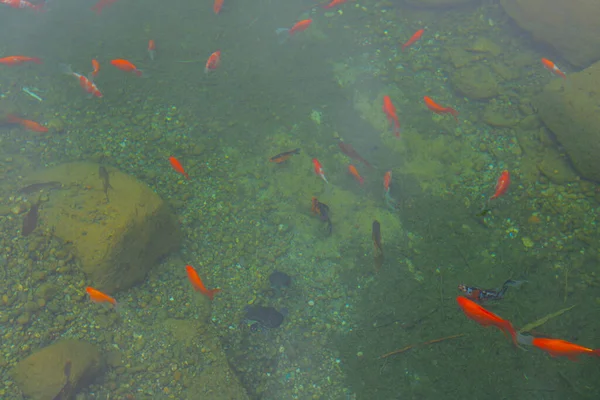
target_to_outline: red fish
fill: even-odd
[[[276,30],[277,35],[278,34],[287,33],[288,35],[286,36],[291,36],[298,32],[304,31],[305,30],[311,25],[312,21],[311,19],[306,19],[295,23],[291,28],[280,28]]]
[[[213,52],[209,57],[206,63],[205,68],[205,73],[208,73],[209,71],[217,69],[219,67],[221,60],[221,54],[220,50]]]
[[[41,59],[36,57],[30,57],[17,55],[15,56],[10,56],[2,58],[0,58],[0,64],[3,64],[9,66],[13,66],[20,65],[26,62],[33,62],[39,64],[43,63]]]
[[[189,176],[184,169],[180,162],[174,157],[172,156],[168,158],[174,170],[178,172],[183,175],[188,180],[190,179]]]
[[[110,63],[117,68],[123,71],[128,72],[132,72],[139,77],[143,76],[143,72],[137,68],[134,64],[127,60],[123,59],[115,59],[110,61]]]
[[[155,43],[153,39],[149,40],[147,49],[149,56],[149,58],[153,61],[155,57],[156,51]]]
[[[81,87],[83,88],[85,92],[96,97],[101,98],[103,97],[102,93],[100,92],[98,88],[94,83],[94,82],[83,75],[73,72],[70,65],[62,65],[63,72],[68,75],[74,76],[79,82]]]
[[[432,111],[437,114],[444,114],[448,113],[454,116],[455,120],[458,122],[457,116],[459,115],[458,111],[450,107],[444,107],[436,103],[434,100],[427,96],[424,96],[424,101],[428,109]]]
[[[118,0],[100,0],[91,8],[96,14],[100,15],[102,11],[103,8],[112,4]]]
[[[485,327],[490,326],[495,326],[512,338],[514,344],[517,345],[517,334],[514,328],[510,322],[487,310],[473,301],[463,296],[458,296],[456,300],[467,317]]]
[[[118,306],[118,305],[117,301],[112,297],[98,290],[91,287],[86,287],[86,289],[85,289],[89,296],[91,301],[95,303],[108,303],[112,304],[115,308],[115,310]]]
[[[25,0],[0,0],[0,4],[5,4],[9,6],[10,7],[18,9],[29,8],[35,10],[39,10],[44,7],[45,2],[38,4],[35,5]]]
[[[508,189],[510,185],[510,175],[508,170],[504,170],[499,177],[496,185],[495,192],[493,196],[491,196],[489,200],[492,200],[497,198],[504,194]]]
[[[392,102],[390,97],[386,95],[383,99],[383,106],[382,108],[389,122],[393,127],[394,133],[396,137],[400,137],[400,126],[397,114],[396,115],[396,110]]]
[[[392,171],[390,170],[386,172],[385,171],[384,178],[384,182],[383,180],[384,186],[384,193],[385,195],[389,195],[389,193],[391,185],[392,175]]]
[[[347,2],[347,0],[331,0],[330,3],[327,4],[323,6],[323,8],[328,9],[339,6]]]
[[[222,290],[218,288],[212,289],[207,289],[200,278],[195,269],[191,266],[187,264],[186,270],[188,277],[195,291],[199,291],[200,292],[211,300],[213,300],[215,294]]]
[[[362,185],[364,183],[364,179],[363,178],[359,173],[356,168],[356,167],[350,164],[348,167],[348,170],[353,177]]]
[[[533,338],[531,344],[549,353],[551,356],[556,357],[564,356],[568,358],[572,361],[578,361],[578,357],[582,354],[586,354],[598,356],[600,357],[600,349],[591,349],[561,339],[541,338]]]
[[[34,121],[24,119],[20,118],[12,114],[6,115],[6,122],[13,124],[19,124],[24,128],[31,131],[42,133],[48,132],[48,128]]]
[[[402,51],[403,51],[408,47],[409,47],[421,38],[424,32],[425,32],[424,29],[419,29],[421,30],[416,31],[413,35],[407,42],[402,45]]]
[[[567,79],[565,73],[558,68],[553,62],[545,58],[542,58],[541,61],[544,67],[550,71],[551,72],[563,78],[563,79]]]
[[[215,14],[219,14],[222,8],[224,0],[214,0],[213,9],[213,10]]]
[[[314,172],[319,176],[327,183],[329,183],[328,182],[324,174],[323,168],[318,160],[319,159],[313,158],[312,160],[314,167]]]
[[[100,65],[98,61],[96,59],[92,59],[91,64],[92,62],[93,71],[91,72],[91,76],[94,77],[96,77],[100,69]]]

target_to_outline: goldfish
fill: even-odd
[[[488,201],[491,200],[495,199],[499,197],[504,194],[508,190],[510,183],[510,175],[508,170],[504,170],[501,174],[497,181],[497,182],[494,195],[491,196]]]
[[[347,0],[331,0],[328,4],[324,5],[323,8],[328,9],[336,7],[341,5],[347,2]]]
[[[220,50],[213,52],[209,57],[206,63],[205,68],[205,73],[208,73],[209,71],[217,69],[219,67],[221,59],[221,54]]]
[[[319,202],[316,197],[312,197],[311,210],[314,214],[318,215],[321,221],[327,222],[327,226],[328,234],[331,235],[332,231],[332,222],[330,217],[330,213],[329,206],[324,203]]]
[[[390,209],[395,210],[397,206],[396,201],[392,198],[390,194],[390,190],[392,179],[392,171],[390,170],[386,172],[385,171],[383,183],[384,185],[384,200],[386,204]]]
[[[222,290],[219,288],[211,289],[207,289],[203,283],[196,270],[191,266],[187,264],[186,269],[188,278],[192,285],[195,291],[199,291],[200,292],[211,300],[213,300],[215,294]]]
[[[224,0],[214,0],[213,6],[213,10],[215,14],[219,14],[222,8]]]
[[[402,51],[409,47],[413,44],[420,39],[425,31],[424,29],[419,29],[421,30],[416,31],[407,42],[402,45]]]
[[[180,173],[185,176],[185,177],[188,181],[190,179],[188,174],[185,171],[182,165],[181,164],[175,157],[172,156],[168,158],[174,170]]]
[[[319,159],[314,158],[313,157],[312,162],[314,166],[314,172],[319,176],[327,183],[329,183],[328,182],[324,174],[323,168],[318,160]]]
[[[40,58],[34,57],[30,57],[18,55],[14,56],[10,56],[2,58],[0,58],[0,64],[3,64],[9,66],[13,66],[20,65],[26,62],[31,62],[39,64],[42,64],[42,60]]]
[[[432,111],[437,114],[444,114],[448,113],[452,115],[458,123],[457,115],[458,117],[458,111],[450,107],[444,107],[436,103],[434,100],[427,96],[424,96],[424,101],[428,109]]]
[[[400,126],[398,118],[396,112],[396,110],[392,102],[390,97],[386,95],[383,99],[383,105],[382,109],[386,116],[389,122],[393,127],[394,133],[396,137],[400,137]]]
[[[372,224],[372,238],[374,246],[374,260],[375,270],[378,272],[381,268],[383,264],[384,260],[384,256],[382,247],[381,236],[381,229],[379,221],[374,220]]]
[[[24,0],[0,0],[0,4],[5,4],[13,8],[20,9],[27,8],[35,10],[39,10],[43,8],[45,4],[45,2],[43,2],[39,4],[33,4],[28,1]]]
[[[154,61],[155,56],[156,52],[156,49],[154,40],[150,39],[148,43],[147,52],[148,50],[149,57],[151,61]]]
[[[600,349],[593,349],[584,347],[561,339],[543,338],[531,338],[531,344],[536,347],[549,353],[553,357],[565,356],[572,361],[578,361],[578,357],[582,354],[586,354],[598,356],[600,357]]]
[[[113,4],[113,3],[117,1],[118,0],[99,0],[91,9],[98,15],[100,15],[102,11],[103,8]]]
[[[74,76],[79,82],[81,87],[83,88],[85,92],[91,95],[100,98],[104,97],[100,91],[93,81],[81,74],[73,72],[70,65],[61,64],[61,67],[64,73],[68,75]]]
[[[269,161],[274,162],[278,164],[282,163],[286,161],[291,157],[296,154],[300,154],[300,149],[298,148],[293,150],[292,150],[281,153],[274,156],[269,159]]]
[[[48,132],[48,128],[34,121],[23,119],[12,114],[6,115],[6,122],[12,124],[19,124],[24,128],[31,131],[43,133]]]
[[[93,71],[92,69],[91,75],[92,77],[96,77],[100,69],[100,65],[98,61],[96,59],[92,59],[92,62],[91,60]]]
[[[364,179],[363,178],[359,173],[354,165],[350,164],[348,167],[348,170],[353,177],[362,185],[364,183]]]
[[[487,310],[473,301],[463,296],[458,296],[456,299],[466,316],[485,327],[490,326],[495,326],[512,338],[514,344],[517,345],[517,334],[514,328],[510,322]]]
[[[544,67],[550,71],[551,72],[563,78],[563,79],[567,79],[565,73],[558,68],[553,62],[545,58],[542,58],[541,61]]]
[[[291,28],[280,28],[276,30],[276,35],[287,34],[283,36],[281,41],[280,39],[280,43],[283,43],[289,37],[293,35],[298,32],[301,32],[307,29],[312,23],[312,19],[306,19],[295,23]]]
[[[143,76],[143,72],[137,68],[134,64],[127,60],[123,59],[115,59],[110,61],[110,63],[117,68],[123,71],[128,72],[132,72],[139,77]]]
[[[117,309],[118,305],[117,301],[112,297],[98,290],[91,287],[86,287],[86,289],[85,289],[89,296],[91,301],[95,303],[108,303],[112,304],[115,309]]]

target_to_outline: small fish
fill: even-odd
[[[300,149],[298,148],[293,150],[292,150],[281,153],[274,156],[269,159],[270,162],[273,162],[279,164],[284,162],[294,155],[300,153]]]
[[[510,174],[508,170],[504,170],[498,179],[496,186],[494,195],[491,196],[488,201],[493,200],[505,194],[508,189],[510,185]]]
[[[154,40],[150,39],[148,43],[147,52],[148,50],[149,57],[151,61],[154,61],[156,52],[156,49]]]
[[[210,290],[206,288],[196,271],[191,265],[186,265],[186,270],[188,277],[195,291],[199,291],[200,292],[211,300],[213,300],[215,294],[221,291],[219,288],[211,289]]]
[[[83,75],[78,73],[73,72],[70,65],[62,64],[61,65],[62,72],[68,75],[74,76],[79,82],[84,91],[90,95],[95,97],[102,98],[103,96],[94,82]]]
[[[319,202],[316,197],[312,197],[311,208],[312,212],[320,217],[321,221],[327,222],[328,234],[331,235],[332,231],[332,220],[331,222],[329,207],[324,203]]]
[[[545,58],[542,58],[541,61],[544,67],[554,74],[563,78],[564,79],[566,79],[566,74],[562,71],[551,61]]]
[[[205,73],[207,73],[213,70],[215,70],[220,66],[221,58],[221,54],[220,50],[213,52],[209,57],[206,63],[205,68]]]
[[[543,338],[533,338],[531,342],[532,345],[541,349],[549,353],[553,357],[559,357],[563,356],[572,361],[578,361],[578,356],[585,354],[599,356],[600,358],[600,349],[593,349],[584,347],[561,339]]]
[[[43,100],[40,96],[33,92],[30,88],[26,87],[24,87],[23,86],[22,91],[40,102],[43,102]]]
[[[282,43],[289,37],[293,36],[295,33],[305,31],[311,24],[313,19],[306,19],[295,23],[291,28],[279,28],[275,31],[277,35],[282,35],[282,38],[279,42]]]
[[[23,219],[23,223],[22,227],[21,234],[24,237],[29,235],[36,229],[38,220],[38,211],[41,202],[39,198],[36,203],[32,205],[30,209]]]
[[[342,152],[349,157],[353,159],[361,162],[365,165],[370,168],[373,168],[371,164],[359,155],[353,147],[349,144],[344,142],[343,140],[339,139],[338,144],[339,147]]]
[[[224,1],[225,0],[214,0],[213,7],[213,9],[214,13],[218,15],[220,12],[222,8]]]
[[[116,300],[112,297],[98,290],[91,287],[86,287],[86,289],[85,289],[88,294],[91,301],[95,303],[110,303],[117,311],[118,305],[118,304]]]
[[[142,77],[143,73],[141,70],[137,69],[137,68],[134,64],[129,61],[125,59],[114,59],[110,61],[112,65],[121,70],[127,72],[133,72],[136,76],[141,77]]]
[[[383,181],[384,191],[384,199],[385,203],[391,210],[395,210],[397,208],[397,204],[396,200],[391,197],[390,191],[392,180],[392,172],[393,171],[389,170],[385,172]]]
[[[35,192],[37,192],[43,189],[51,190],[53,189],[57,189],[62,187],[61,183],[57,181],[50,181],[48,182],[44,182],[31,184],[19,189],[18,193],[29,194]]]
[[[45,2],[40,3],[35,5],[25,0],[0,0],[0,4],[5,4],[13,8],[20,9],[27,8],[32,9],[37,11],[38,10],[42,9],[45,4]]]
[[[91,76],[95,78],[99,72],[100,68],[100,64],[99,63],[96,59],[92,59],[91,63],[93,69],[91,73],[90,72]]]
[[[481,288],[467,286],[463,284],[458,285],[458,289],[468,298],[478,303],[482,303],[489,300],[501,300],[504,296],[509,287],[513,286],[517,286],[521,285],[525,281],[514,281],[510,279],[504,282],[501,289],[479,289]]]
[[[510,321],[503,319],[496,314],[492,313],[473,301],[463,296],[458,296],[456,300],[463,311],[468,318],[473,320],[481,325],[485,327],[490,326],[495,326],[506,334],[512,338],[514,344],[517,345],[517,335],[515,330]]]
[[[456,122],[458,122],[458,111],[450,107],[444,107],[436,103],[434,100],[427,96],[424,96],[424,101],[428,109],[439,115],[440,114],[445,114],[449,113],[450,114],[455,118]]]
[[[188,180],[190,179],[188,174],[185,171],[182,165],[181,164],[175,157],[172,156],[168,158],[174,170],[182,174]]]
[[[402,45],[402,51],[409,47],[417,41],[421,39],[422,36],[425,31],[424,29],[420,29],[416,31],[407,42]]]
[[[0,64],[3,64],[9,66],[13,66],[20,65],[27,62],[31,62],[39,64],[43,64],[41,58],[17,55],[15,56],[10,56],[2,58],[0,58]]]
[[[329,3],[323,6],[324,9],[330,9],[341,5],[347,2],[347,0],[331,0]]]
[[[400,125],[398,117],[396,113],[396,110],[389,96],[385,95],[383,99],[383,104],[382,109],[386,116],[390,124],[393,128],[394,133],[396,137],[400,138]]]
[[[118,0],[99,0],[91,9],[98,15],[100,15],[102,11],[103,8],[108,6],[116,2]]]
[[[34,121],[23,119],[12,114],[6,115],[6,122],[10,124],[17,124],[28,130],[41,133],[45,133],[48,132],[48,128]]]
[[[323,168],[318,160],[319,159],[314,158],[313,157],[312,162],[314,166],[314,172],[319,176],[327,183],[329,183],[328,182],[324,174]]]
[[[354,165],[351,164],[348,166],[348,170],[351,175],[362,185],[364,184],[364,179],[359,173]]]
[[[382,246],[380,224],[378,220],[374,220],[372,224],[372,238],[374,246],[374,254],[375,270],[378,272],[383,264],[384,258]]]
[[[101,165],[99,168],[99,176],[102,181],[103,185],[103,189],[105,194],[107,203],[109,202],[108,190],[114,188],[110,185],[109,178],[109,174],[105,167]]]

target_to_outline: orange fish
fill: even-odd
[[[553,62],[545,58],[542,58],[541,61],[544,67],[550,71],[551,72],[563,78],[563,79],[567,79],[565,73],[558,68]]]
[[[196,271],[191,265],[186,265],[186,270],[188,277],[195,291],[199,291],[200,292],[211,300],[213,300],[215,294],[221,291],[219,288],[211,289],[210,290],[206,288]]]
[[[153,61],[155,57],[156,51],[155,43],[154,40],[150,39],[148,43],[148,47],[147,49],[150,59]]]
[[[6,122],[12,124],[19,124],[24,128],[31,131],[43,133],[48,132],[48,128],[45,127],[38,123],[37,122],[20,118],[12,114],[6,115]]]
[[[298,148],[296,149],[278,154],[270,158],[269,161],[274,162],[278,164],[282,163],[286,161],[291,157],[296,154],[300,154],[300,149]]]
[[[364,180],[362,176],[360,175],[355,166],[350,164],[348,167],[348,170],[353,177],[362,185],[364,182]]]
[[[144,74],[141,70],[137,69],[135,65],[129,61],[124,59],[115,59],[110,61],[110,63],[117,68],[123,71],[128,72],[132,72],[139,77],[140,77]]]
[[[510,175],[508,170],[504,170],[499,177],[496,185],[495,192],[493,196],[491,196],[489,200],[492,200],[497,198],[504,194],[508,189],[510,184]]]
[[[313,158],[312,160],[314,167],[314,172],[319,176],[327,183],[329,183],[328,182],[324,174],[323,168],[318,160],[319,159]]]
[[[9,6],[10,7],[18,9],[29,8],[35,10],[40,10],[45,4],[45,2],[38,4],[35,5],[25,0],[0,0],[0,4],[5,4]]]
[[[392,102],[390,97],[386,95],[383,99],[383,106],[382,108],[389,122],[393,127],[394,133],[396,137],[400,137],[400,126],[398,118],[396,112],[396,110]]]
[[[214,0],[213,9],[213,10],[215,14],[219,14],[222,8],[224,0]]]
[[[205,68],[205,73],[208,73],[209,71],[217,69],[219,67],[221,59],[221,54],[220,50],[213,52],[209,57],[206,63]]]
[[[31,57],[16,55],[18,56],[10,56],[2,58],[0,58],[0,64],[3,64],[9,66],[13,66],[20,65],[26,62],[33,62],[39,64],[43,63],[41,59],[36,57]]]
[[[328,9],[341,5],[347,2],[347,0],[331,0],[331,2],[323,6],[323,8]]]
[[[93,70],[91,73],[92,76],[95,77],[96,77],[100,69],[100,65],[98,61],[96,59],[92,59],[91,63],[92,63]]]
[[[413,35],[407,42],[402,45],[402,51],[406,50],[405,49],[413,44],[420,39],[425,31],[423,30],[425,29],[421,29],[417,31],[413,34]]]
[[[533,346],[537,347],[549,353],[553,357],[557,357],[564,356],[568,358],[572,361],[577,361],[579,355],[586,354],[600,356],[600,349],[590,349],[561,339],[541,338],[533,338],[532,342]]]
[[[392,171],[390,170],[384,173],[384,193],[387,195],[389,195],[390,188],[391,184],[392,176]]]
[[[458,111],[450,107],[444,107],[436,103],[434,100],[427,96],[424,96],[424,101],[428,109],[432,111],[437,114],[444,114],[448,113],[455,117],[455,119],[458,123],[457,115],[458,117]]]
[[[73,76],[79,81],[80,85],[87,93],[99,98],[103,97],[102,93],[101,93],[96,85],[89,79],[83,75],[73,72],[70,65],[61,65],[62,69],[65,74]]]
[[[174,170],[180,173],[185,176],[185,177],[188,181],[190,179],[188,174],[185,171],[182,165],[181,164],[175,157],[172,156],[168,158]]]
[[[291,28],[280,28],[276,30],[277,35],[278,34],[287,33],[289,38],[290,35],[291,36],[297,32],[300,32],[305,30],[311,25],[312,21],[311,19],[306,19],[295,23]]]
[[[103,8],[112,4],[118,0],[99,0],[91,9],[98,15],[100,15]]]
[[[95,303],[109,303],[113,305],[115,309],[119,306],[116,300],[112,297],[98,290],[91,287],[86,287],[86,289],[85,289],[89,296],[91,301]]]
[[[510,322],[487,310],[473,301],[463,296],[458,296],[456,300],[467,317],[485,327],[490,326],[495,326],[504,332],[508,336],[509,334],[516,346],[517,344],[517,334],[514,328]]]

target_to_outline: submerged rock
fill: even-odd
[[[267,307],[255,305],[246,307],[246,319],[260,323],[263,326],[269,328],[274,328],[278,327],[282,324],[284,319],[284,315],[272,307]]]
[[[279,290],[290,287],[292,281],[291,277],[287,274],[283,272],[279,271],[274,271],[269,277],[270,284],[273,289]]]

